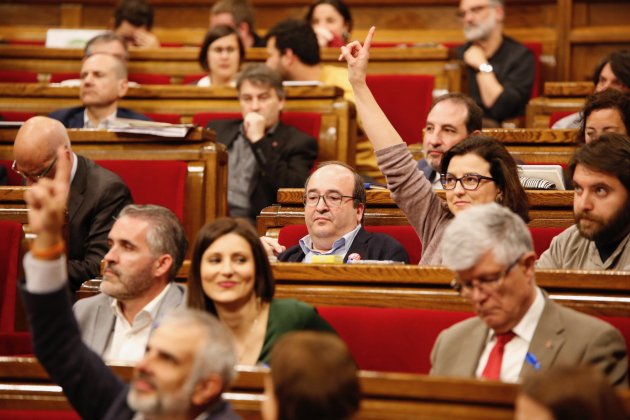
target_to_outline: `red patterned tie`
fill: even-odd
[[[501,368],[505,346],[516,335],[511,331],[501,334],[496,334],[496,342],[489,355],[487,363],[482,373],[483,378],[495,380],[500,380]]]

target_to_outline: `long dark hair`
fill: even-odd
[[[198,59],[200,65],[204,71],[209,72],[210,68],[208,61],[208,52],[210,45],[217,40],[226,36],[232,35],[236,36],[239,52],[239,63],[243,62],[245,58],[245,49],[238,33],[234,28],[224,25],[218,25],[210,29],[209,29],[205,36],[200,49]]]

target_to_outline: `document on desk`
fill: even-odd
[[[194,126],[193,124],[173,124],[149,121],[120,118],[116,118],[108,127],[109,131],[120,133],[125,133],[142,134],[174,138],[184,138]]]

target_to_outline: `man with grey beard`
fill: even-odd
[[[130,420],[185,419],[190,420],[237,420],[238,416],[221,396],[233,379],[236,354],[231,335],[219,320],[205,312],[182,308],[165,315],[149,338],[144,356],[135,368],[130,385],[126,385],[82,340],[72,312],[67,285],[68,274],[63,233],[71,167],[70,157],[60,148],[57,152],[57,170],[53,179],[40,178],[25,195],[28,211],[29,225],[36,236],[28,253],[24,257],[25,282],[20,285],[21,296],[28,314],[33,340],[35,354],[54,382],[61,386],[69,402],[83,419]],[[158,231],[162,228],[140,210],[141,216],[129,211],[117,221],[126,220],[127,225],[138,225],[138,231],[120,236],[112,235],[110,239],[112,256],[108,254],[106,276],[112,287],[123,295],[130,289],[128,275],[144,268],[150,273],[157,274],[166,270],[173,276],[182,260],[153,247],[154,253],[147,255],[140,237],[155,245],[158,237],[164,238],[172,234]],[[181,249],[182,258],[185,251],[184,245]]]
[[[529,99],[535,75],[535,63],[533,54],[524,46],[511,38],[503,35],[503,25],[505,13],[503,0],[460,0],[458,15],[462,21],[464,34],[468,42],[456,50],[456,56],[467,65],[469,94],[484,111],[484,128],[497,126],[504,120],[525,114],[525,107]]]
[[[152,205],[127,205],[120,213],[107,237],[109,250],[103,259],[104,267],[101,294],[78,301],[74,306],[75,315],[80,327],[84,342],[107,361],[123,361],[132,362],[140,360],[144,354],[149,335],[163,316],[173,309],[185,304],[185,287],[173,282],[183,261],[187,246],[187,242],[183,228],[173,212],[163,207]]]

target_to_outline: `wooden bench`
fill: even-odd
[[[566,191],[527,190],[530,207],[529,214],[531,219],[529,227],[568,227],[574,223],[573,210],[573,191]],[[296,188],[294,189],[279,189],[277,197],[278,203],[263,209],[257,219],[257,225],[258,233],[262,236],[277,237],[277,232],[282,226],[296,224],[304,224],[303,189]],[[391,198],[389,190],[367,190],[367,206],[364,217],[364,225],[407,225],[408,221],[405,215],[396,205]],[[444,199],[444,190],[436,192]]]
[[[104,131],[82,130],[68,130],[73,151],[96,161],[174,161],[184,162],[187,167],[185,179],[185,195],[182,221],[188,240],[192,243],[199,229],[207,222],[219,217],[227,215],[227,154],[223,145],[214,142],[214,135],[211,131],[198,128],[189,133],[185,139],[164,138],[134,134],[120,134]],[[26,187],[0,187],[0,218],[27,223],[26,207],[22,197]],[[16,133],[16,129],[0,129],[0,159],[9,162],[14,158],[12,148]],[[161,185],[153,185],[157,195]]]
[[[593,92],[594,86],[592,82],[546,82],[544,89],[544,96],[532,99],[528,103],[526,111],[526,127],[544,129],[549,127],[549,120],[551,115],[555,112],[576,112],[583,108],[585,102],[585,98]]]
[[[339,160],[354,164],[356,133],[356,114],[354,105],[343,98],[343,91],[339,88],[331,86],[317,86],[315,87],[287,87],[285,109],[289,111],[321,113],[322,117],[318,142],[319,152],[318,161]],[[241,112],[236,90],[232,88],[201,88],[194,86],[167,86],[146,86],[130,89],[119,105],[143,113],[160,113],[167,109],[169,113],[180,114],[182,123],[190,123],[195,113],[215,111],[226,112]],[[0,83],[0,111],[30,111],[41,115],[45,115],[56,109],[80,105],[78,88],[52,86],[37,84],[12,84]]]

